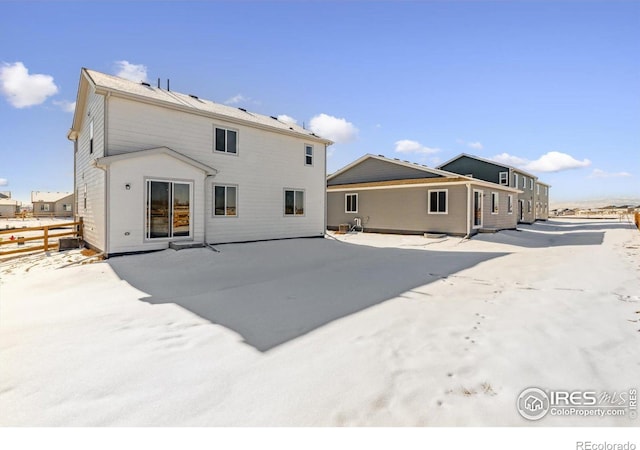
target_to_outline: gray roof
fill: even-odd
[[[486,158],[480,157],[466,153],[462,153],[439,165],[438,164],[438,168],[442,168],[450,163],[459,159],[465,157],[473,159],[495,165],[501,167],[517,171],[531,178],[537,179],[538,177],[520,168],[504,163]]]
[[[132,81],[122,78],[88,69],[83,69],[95,86],[97,92],[104,90],[115,93],[120,93],[164,105],[191,109],[196,112],[229,119],[230,121],[257,125],[262,128],[269,128],[289,134],[304,135],[315,141],[319,141],[329,144],[334,143],[329,140],[316,135],[312,132],[296,124],[289,123],[278,120],[276,116],[270,116],[254,113],[243,109],[222,104],[190,95],[158,88],[151,85]]]
[[[58,201],[66,197],[73,195],[73,192],[50,192],[36,191],[32,191],[31,196],[31,202],[42,202],[53,203]]]

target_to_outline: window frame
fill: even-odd
[[[514,186],[512,187],[518,188],[519,178],[518,173],[515,173],[514,171],[513,176],[514,182]]]
[[[94,149],[94,123],[93,118],[90,122],[89,127],[89,153],[93,155]]]
[[[508,185],[509,179],[509,172],[506,172],[502,171],[504,172],[499,172],[499,184],[502,185]]]
[[[427,213],[430,214],[448,215],[448,189],[432,189],[427,191],[428,192],[427,199]],[[431,204],[431,199],[432,193],[439,193],[441,192],[445,192],[444,207],[444,211],[439,211],[440,202],[439,201],[439,195],[436,197],[438,198],[436,207],[437,209],[436,211],[432,211]]]
[[[224,154],[239,156],[239,130],[232,128],[213,124],[213,153]],[[225,150],[217,150],[217,129],[223,130],[225,133]],[[229,131],[235,133],[235,152],[230,152],[228,149],[228,141],[229,143],[228,135]]]
[[[532,211],[532,201],[530,200],[528,200],[527,207],[527,213],[531,213]]]
[[[508,194],[507,197],[507,214],[513,214],[513,196],[512,194]]]
[[[522,187],[522,189],[526,189],[526,185],[527,177],[523,175],[522,178],[523,182]]]
[[[283,188],[283,217],[306,217],[306,209],[305,205],[306,201],[306,194],[305,189],[297,188]],[[293,214],[287,214],[286,209],[286,200],[287,192],[293,192],[294,201],[293,208]],[[302,193],[302,214],[297,214],[296,211],[297,210],[296,205],[296,200],[298,191]]]
[[[345,193],[345,213],[350,214],[356,214],[358,213],[359,203],[358,193]],[[349,206],[348,197],[355,197],[355,211],[350,211],[348,207]],[[353,206],[353,201],[352,204]]]
[[[534,180],[535,179],[531,178],[528,180],[530,181],[529,184],[529,188],[532,192],[534,189]]]
[[[500,213],[499,212],[499,193],[492,190],[491,195],[491,214],[495,215]]]
[[[43,212],[50,212],[50,204],[48,203],[42,203],[40,206],[40,211]]]
[[[304,160],[305,166],[309,166],[312,167],[314,166],[314,146],[311,144],[304,144]],[[311,152],[309,155],[307,152],[308,148],[309,150],[310,148]],[[309,164],[308,159],[309,157],[311,161]]]
[[[237,184],[221,183],[212,183],[212,218],[237,218],[239,215],[239,190]],[[220,187],[224,188],[224,214],[216,214],[216,187]],[[235,189],[235,215],[227,214],[228,208],[228,191],[229,187]]]

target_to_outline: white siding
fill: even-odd
[[[160,154],[114,162],[110,165],[109,172],[109,229],[108,254],[164,249],[168,247],[168,240],[145,240],[146,182],[147,178],[164,179],[171,181],[184,181],[194,183],[191,194],[192,228],[192,235],[190,241],[203,243],[204,239],[204,174],[201,170],[167,155]],[[173,241],[186,240],[183,238],[174,238]],[[131,189],[126,189],[127,183]]]
[[[159,107],[112,97],[109,101],[109,155],[165,146],[218,170],[216,177],[208,179],[205,202],[205,213],[208,242],[215,243],[292,237],[317,236],[324,234],[325,184],[325,145],[304,139]],[[212,217],[212,187],[213,183],[238,185],[238,218]],[[238,130],[238,155],[226,154],[213,151],[214,124]],[[285,188],[305,189],[305,217],[284,217],[284,192]],[[305,166],[304,144],[314,144],[314,166]]]
[[[82,127],[79,133],[76,157],[76,184],[75,191],[78,196],[77,201],[77,208],[75,212],[77,217],[82,217],[84,221],[84,240],[95,247],[105,251],[105,172],[93,167],[92,163],[96,158],[104,156],[104,97],[96,94],[90,89]],[[90,124],[93,119],[94,135],[93,153],[90,153],[89,134]],[[85,184],[87,195],[87,205],[84,209],[84,199]]]

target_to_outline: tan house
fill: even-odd
[[[74,205],[73,193],[67,192],[54,192],[32,191],[31,196],[31,200],[33,207],[33,217],[73,217],[73,203]]]
[[[368,154],[327,177],[327,224],[329,230],[337,230],[344,224],[361,231],[406,234],[441,233],[452,235],[469,236],[481,231],[509,229],[515,229],[517,225],[516,201],[520,190],[405,161]]]

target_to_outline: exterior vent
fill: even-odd
[[[145,82],[141,82],[140,84],[147,87],[151,87],[151,85],[149,83]]]
[[[198,96],[191,94],[189,94],[189,97],[196,99],[196,100],[199,99]]]
[[[248,111],[244,108],[238,107],[238,109],[244,112],[246,112]]]
[[[385,158],[385,156],[381,154],[378,154],[379,157],[381,157]]]
[[[278,118],[274,116],[270,116],[272,119],[277,120],[278,120]]]

